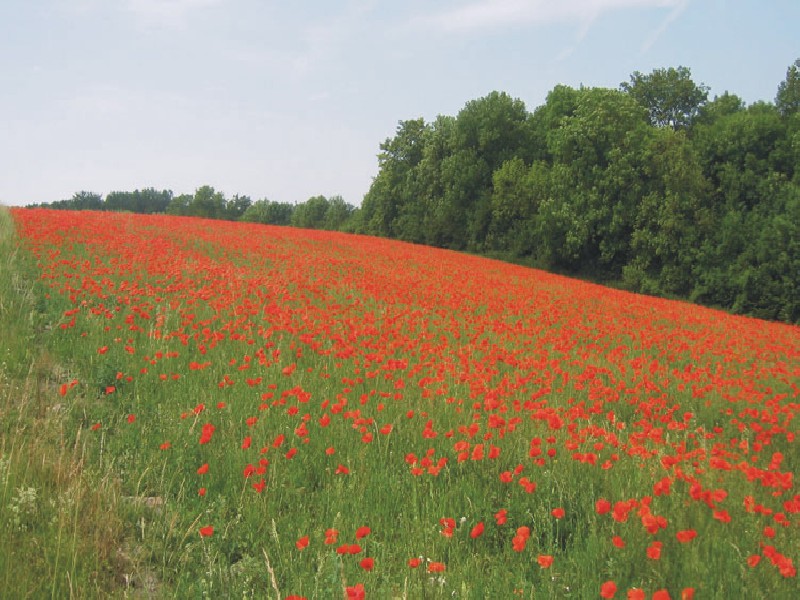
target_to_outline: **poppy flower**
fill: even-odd
[[[371,529],[367,526],[364,526],[360,527],[356,530],[355,535],[356,539],[361,539],[367,536],[371,533]]]
[[[540,555],[537,557],[537,561],[541,568],[548,568],[552,565],[553,561],[553,557],[549,555]]]
[[[551,513],[556,519],[560,519],[564,517],[565,513],[564,509],[562,508],[556,508],[551,511]]]
[[[413,557],[409,559],[408,559],[407,563],[410,568],[414,569],[418,568],[421,562],[421,559],[417,557]]]
[[[615,582],[611,581],[605,581],[601,586],[600,592],[600,596],[605,599],[609,599],[614,598],[616,593],[617,589]]]
[[[212,526],[204,526],[199,529],[199,533],[201,537],[209,537],[213,535],[214,531],[214,527]]]
[[[484,523],[479,521],[472,529],[470,533],[470,537],[474,539],[479,537],[483,534],[484,530]]]
[[[374,559],[371,557],[367,557],[362,559],[359,564],[362,569],[369,572],[374,568]]]
[[[296,541],[295,544],[298,550],[302,550],[306,548],[309,544],[309,536],[303,536]]]
[[[683,530],[676,533],[676,537],[679,542],[683,543],[687,543],[694,539],[697,535],[696,530]]]
[[[365,589],[362,583],[358,583],[355,585],[346,587],[345,589],[348,600],[365,600]]]

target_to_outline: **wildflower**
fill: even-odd
[[[212,526],[204,526],[199,529],[199,533],[201,537],[209,537],[213,535],[214,531],[214,527]]]
[[[603,498],[601,498],[596,502],[595,507],[597,514],[601,515],[606,513],[611,510],[611,505],[609,501]]]
[[[605,599],[614,598],[617,590],[616,584],[612,581],[607,581],[601,585],[600,596]]]
[[[548,568],[552,565],[553,561],[553,557],[549,555],[540,555],[537,557],[537,561],[541,568]]]
[[[479,521],[472,529],[470,533],[470,537],[474,539],[479,537],[483,534],[484,530],[484,523]]]
[[[365,557],[367,558],[362,559],[359,564],[361,568],[368,572],[371,571],[374,567],[374,562],[373,558],[369,557]]]
[[[694,539],[697,535],[696,531],[692,529],[693,530],[685,530],[677,532],[676,535],[677,540],[682,543],[687,543]]]
[[[440,573],[446,571],[446,565],[441,562],[429,562],[427,570],[430,573]]]

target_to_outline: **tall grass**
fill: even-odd
[[[19,248],[8,210],[0,208],[0,362],[0,550],[0,587],[4,598],[47,597],[58,598],[101,597],[123,590],[125,570],[131,568],[120,552],[125,528],[120,511],[118,486],[112,474],[101,472],[86,462],[86,442],[76,424],[75,408],[64,402],[58,393],[58,385],[69,375],[66,364],[48,350],[46,342],[52,323],[37,286],[39,274],[30,256]]]

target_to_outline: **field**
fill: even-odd
[[[175,217],[11,209],[16,238],[5,216],[0,291],[3,324],[0,471],[0,577],[6,590],[38,596],[397,598],[790,598],[797,591],[800,497],[795,480],[800,382],[800,329],[628,293],[485,259],[370,237]]]

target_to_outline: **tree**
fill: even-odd
[[[189,207],[193,199],[193,196],[189,194],[182,194],[172,198],[166,209],[166,213],[169,215],[180,216],[184,216],[189,214]]]
[[[248,195],[241,196],[237,194],[225,202],[224,218],[233,221],[240,220],[248,208],[252,205],[252,201]]]
[[[781,115],[785,117],[797,113],[800,108],[800,57],[787,69],[786,79],[779,84],[775,102],[776,106]]]
[[[287,203],[280,203],[264,199],[257,201],[247,208],[241,218],[242,221],[283,226],[290,225],[293,212],[294,212],[294,205]]]
[[[74,194],[70,201],[68,201],[71,210],[103,210],[103,199],[101,195],[93,192],[83,191]]]
[[[341,230],[350,218],[354,210],[353,206],[345,202],[341,196],[337,195],[328,198],[328,206],[324,217],[323,228],[331,231]]]
[[[649,110],[651,124],[660,127],[670,126],[674,129],[681,129],[690,126],[697,113],[707,99],[709,88],[703,84],[697,85],[691,78],[691,70],[680,65],[678,68],[655,69],[648,76],[636,71],[630,77],[630,81],[621,83],[619,88],[629,94],[640,104]]]
[[[309,198],[305,203],[301,203],[296,206],[291,219],[291,225],[296,227],[308,229],[323,229],[325,222],[325,218],[329,205],[328,201],[323,195],[320,195]]]
[[[204,185],[197,189],[191,202],[188,208],[188,214],[195,216],[204,218],[217,219],[223,218],[225,214],[226,202],[224,195],[220,192],[216,192],[212,186]]]

